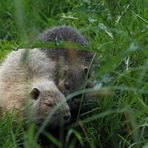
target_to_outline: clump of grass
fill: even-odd
[[[89,50],[97,53],[97,56],[101,66],[96,65],[95,72],[98,85],[104,87],[109,87],[114,93],[114,95],[98,97],[96,104],[92,106],[93,110],[86,114],[80,115],[76,123],[68,129],[65,146],[72,148],[75,147],[76,140],[81,146],[85,144],[85,145],[92,148],[97,147],[117,147],[121,148],[130,147],[141,147],[146,148],[148,144],[148,135],[147,137],[148,129],[148,70],[147,29],[148,19],[147,0],[127,1],[128,0],[116,1],[103,0],[90,2],[89,0],[78,1],[74,0],[68,1],[63,1],[33,0],[31,2],[23,0],[18,1],[1,0],[0,5],[0,50],[0,60],[2,60],[11,49],[20,46],[30,47],[36,36],[40,31],[53,26],[67,24],[79,29],[86,37],[89,43]],[[9,115],[0,119],[0,147],[17,147],[19,143],[25,147],[40,147],[35,138],[36,134],[36,128],[32,125],[26,130],[24,130],[22,124],[14,130],[13,118]],[[46,131],[45,136],[54,146],[63,147],[63,143],[51,134]]]
[[[18,124],[18,126],[16,126],[17,119],[15,115],[13,114],[5,113],[0,119],[0,130],[1,128],[0,132],[1,130],[0,135],[1,138],[0,143],[1,147],[17,147],[17,143],[20,141],[22,140],[18,137],[22,137],[23,136],[23,132],[22,123]]]

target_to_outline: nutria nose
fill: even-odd
[[[71,116],[70,112],[69,114],[68,112],[65,116],[64,114],[64,121],[68,122],[70,120]]]

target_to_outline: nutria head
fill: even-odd
[[[56,82],[58,83],[56,83],[59,88],[64,95],[69,95],[69,94],[81,89],[82,89],[85,87],[89,88],[92,87],[93,79],[93,69],[91,63],[92,58],[93,60],[93,55],[95,54],[85,51],[78,51],[74,53],[66,56],[64,62],[65,62],[62,67],[63,73],[58,73],[58,77],[57,75],[58,80]],[[57,72],[59,68],[60,70],[60,65],[57,70]],[[61,64],[59,59],[59,64]],[[73,58],[74,54],[75,53],[75,58],[74,56]]]
[[[41,79],[43,80],[36,80],[36,81],[32,83],[31,91],[30,92],[30,96],[28,100],[27,106],[25,106],[25,115],[28,121],[31,119],[31,121],[32,121],[39,125],[44,121],[51,112],[53,112],[53,114],[51,118],[49,119],[48,124],[50,127],[54,127],[58,125],[60,120],[62,119],[63,123],[68,122],[71,116],[70,112],[69,107],[64,96],[58,89],[54,83],[53,81],[45,80]]]
[[[54,62],[55,63],[55,67],[53,70],[53,78],[56,85],[59,89],[64,95],[68,95],[73,92],[83,88],[84,85],[87,80],[88,80],[89,84],[85,84],[88,85],[85,87],[92,87],[90,83],[93,83],[93,66],[94,60],[93,62],[94,53],[93,53],[86,51],[76,51],[73,49],[64,49],[58,48],[60,49],[41,49],[41,51],[45,52],[50,61]],[[92,64],[91,62],[92,60]]]

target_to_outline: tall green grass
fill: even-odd
[[[97,53],[97,57],[99,61],[99,65],[95,65],[95,74],[98,85],[110,88],[115,95],[98,97],[97,102],[93,107],[91,111],[85,114],[80,115],[75,125],[75,126],[70,127],[66,136],[66,144],[63,146],[63,143],[47,132],[44,132],[48,140],[55,146],[59,147],[75,147],[75,141],[79,142],[81,146],[85,144],[89,147],[93,148],[98,147],[102,148],[107,147],[124,148],[128,147],[132,148],[139,147],[148,148],[148,38],[147,40],[148,32],[148,4],[147,0],[118,0],[120,1],[112,0],[92,0],[94,1],[86,0],[79,1],[75,0],[31,0],[33,1],[25,0],[0,0],[0,61],[2,61],[5,57],[13,48],[26,47],[30,47],[30,45],[35,39],[38,33],[50,27],[66,24],[78,29],[85,36],[86,36],[89,43],[89,50]],[[16,129],[13,118],[8,114],[0,119],[0,147],[18,147],[18,145],[22,145],[25,147],[40,147],[35,138],[36,136],[36,128],[32,125],[26,129],[20,123]]]

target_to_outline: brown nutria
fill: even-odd
[[[38,124],[42,123],[43,121],[48,115],[57,105],[58,103],[62,103],[59,107],[54,113],[49,122],[49,125],[53,126],[56,125],[57,121],[61,119],[61,116],[66,121],[68,121],[70,117],[70,112],[69,107],[63,94],[59,90],[54,83],[52,79],[53,73],[52,75],[53,67],[55,67],[55,63],[49,60],[44,53],[37,49],[28,50],[26,49],[20,49],[17,51],[12,51],[7,57],[0,67],[0,107],[4,113],[6,111],[12,112],[10,111],[16,110],[19,114],[28,119],[25,115],[26,111],[31,116],[31,120]]]
[[[86,81],[86,77],[88,74],[88,79],[92,78],[92,70],[91,61],[93,58],[94,54],[90,52],[86,51],[82,51],[73,49],[57,48],[53,49],[42,48],[41,51],[43,51],[47,56],[50,60],[55,61],[56,65],[56,67],[54,70],[54,80],[57,86],[65,96],[70,94],[78,90],[83,88]],[[71,27],[67,26],[60,26],[49,29],[41,34],[40,33],[39,39],[42,41],[70,41],[74,43],[76,43],[83,47],[87,44],[87,42],[85,38],[76,30]],[[78,104],[74,103],[73,102],[74,99],[70,101],[69,100],[70,109],[75,108],[78,110],[79,105],[80,101],[80,97],[77,97],[76,102],[78,102]],[[93,86],[92,79],[90,83],[86,85],[87,88]]]

